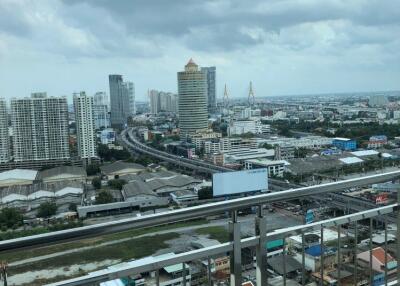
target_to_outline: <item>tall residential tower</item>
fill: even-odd
[[[5,163],[9,161],[10,161],[10,149],[8,127],[8,117],[6,101],[4,99],[0,98],[0,163]]]
[[[81,92],[78,94],[74,94],[73,100],[74,104],[74,108],[76,125],[76,130],[78,142],[78,156],[82,159],[86,160],[89,164],[91,159],[97,157],[96,148],[96,138],[93,105],[94,107],[94,101],[93,97],[85,95],[85,92]]]
[[[47,97],[46,93],[33,93],[31,98],[15,99],[11,99],[11,118],[13,130],[13,149],[15,162],[64,160],[70,158],[69,145],[68,112],[67,99],[64,97]]]
[[[201,70],[202,71],[206,73],[207,83],[207,101],[208,113],[214,113],[216,110],[216,67],[202,67]]]
[[[110,127],[108,105],[108,101],[107,94],[104,92],[96,92],[94,96],[94,104],[93,108],[94,112],[95,128],[97,129]]]
[[[111,125],[119,127],[123,126],[127,121],[128,117],[134,115],[135,110],[134,85],[132,82],[124,82],[122,76],[123,75],[109,75],[110,96],[111,112],[110,118],[111,120]]]
[[[199,69],[192,59],[186,65],[184,71],[178,73],[178,102],[179,122],[180,132],[182,138],[186,136],[208,128],[207,99],[207,80],[206,73],[200,70]]]

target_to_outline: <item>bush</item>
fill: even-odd
[[[41,204],[40,205],[37,212],[37,217],[46,218],[56,214],[57,208],[57,206],[55,202],[45,202]]]
[[[110,203],[114,201],[112,194],[108,191],[106,190],[101,190],[96,196],[96,204],[105,204]]]
[[[101,187],[101,179],[98,177],[95,178],[91,180],[93,181],[91,182],[93,187],[96,189],[100,189]]]
[[[92,176],[98,174],[100,171],[99,165],[97,164],[90,164],[86,167],[86,171],[88,176]]]
[[[213,191],[211,187],[205,187],[207,188],[200,189],[198,193],[198,196],[200,200],[211,199],[213,198]]]
[[[15,228],[23,224],[23,217],[21,213],[18,209],[12,208],[5,208],[1,210],[0,215],[0,228],[3,229],[11,228]]]
[[[121,179],[113,179],[108,181],[108,186],[114,189],[121,190],[122,190],[123,186],[127,183],[125,180]]]
[[[70,203],[68,208],[70,212],[71,211],[76,212],[77,210],[77,204],[73,203]]]
[[[130,158],[131,156],[131,154],[126,149],[120,150],[109,149],[107,146],[108,145],[100,144],[99,143],[98,150],[98,154],[104,161],[121,160],[126,160]]]

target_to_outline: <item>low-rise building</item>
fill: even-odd
[[[228,151],[223,152],[224,156],[224,162],[227,164],[235,163],[244,164],[245,160],[256,159],[273,159],[276,152],[272,149],[259,148],[255,149],[243,148],[239,149]]]
[[[333,139],[332,144],[335,147],[343,151],[352,151],[356,149],[357,148],[357,144],[355,140],[344,138],[343,138],[338,137]]]
[[[10,207],[14,207],[22,210],[28,217],[36,215],[35,211],[41,203],[49,201],[55,202],[58,207],[58,211],[68,211],[69,204],[73,203],[77,205],[81,204],[84,187],[82,183],[78,182],[67,182],[36,183],[29,185],[15,185],[0,189],[0,208]]]
[[[173,177],[163,178],[156,178],[149,180],[130,180],[128,184],[124,185],[122,192],[124,197],[125,201],[129,201],[131,198],[140,196],[145,195],[151,195],[156,196],[169,197],[171,193],[178,192],[176,191],[190,190],[194,189],[196,186],[202,183],[202,181],[186,175],[179,174]]]
[[[247,169],[266,168],[268,173],[268,177],[283,177],[283,175],[285,171],[285,166],[289,164],[287,161],[283,160],[279,160],[259,159],[251,159],[245,161],[245,168]]]
[[[86,180],[87,175],[85,169],[81,167],[71,166],[60,166],[53,168],[44,170],[39,172],[37,178],[39,180],[43,182],[43,183],[60,182],[74,181],[84,183]]]
[[[388,141],[387,136],[383,135],[378,135],[380,136],[372,136],[370,137],[368,142],[367,145],[368,148],[375,149],[381,148],[388,143]]]
[[[377,272],[384,273],[385,271],[385,250],[381,247],[377,247],[372,250],[372,269]],[[369,267],[370,261],[370,250],[357,254],[357,263],[361,266],[365,267]],[[397,261],[388,253],[387,252],[388,264],[387,262],[387,267],[388,275],[392,275],[392,274],[396,273],[397,267]]]
[[[20,169],[12,169],[14,170],[5,171],[0,173],[0,187],[14,186],[23,185],[31,185],[35,181],[37,177],[38,171],[34,170]]]
[[[256,119],[258,120],[242,120],[232,121],[228,127],[228,134],[229,136],[236,135],[240,135],[248,133],[257,134],[267,134],[271,132],[271,130],[270,125],[266,124],[262,124],[260,120]]]
[[[97,137],[100,138],[101,144],[107,145],[115,142],[116,138],[116,131],[115,133],[114,129],[108,128],[103,130],[97,133]]]
[[[120,176],[128,174],[137,174],[144,171],[145,167],[139,164],[134,163],[130,163],[122,161],[116,161],[116,162],[106,165],[100,167],[101,173],[109,179],[119,178]]]
[[[299,138],[277,137],[273,137],[268,139],[264,139],[261,143],[264,144],[268,144],[272,146],[279,146],[282,148],[299,148],[314,149],[312,150],[320,149],[332,145],[332,138],[321,136],[312,135],[308,136],[304,136]]]

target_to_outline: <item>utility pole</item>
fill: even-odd
[[[1,262],[0,263],[0,277],[3,281],[3,285],[6,286],[7,286],[7,272],[8,266],[7,262],[3,261]]]

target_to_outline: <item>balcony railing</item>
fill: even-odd
[[[113,233],[134,228],[142,228],[230,212],[229,232],[231,241],[217,245],[180,253],[173,256],[159,257],[137,265],[129,265],[98,271],[88,275],[55,283],[48,285],[97,285],[101,282],[130,276],[142,273],[155,273],[155,285],[161,285],[160,280],[159,270],[172,265],[183,264],[183,273],[185,273],[185,263],[198,260],[208,260],[207,269],[208,285],[212,285],[211,272],[211,259],[222,256],[229,252],[230,266],[230,285],[242,285],[243,281],[242,250],[246,248],[255,249],[255,275],[257,285],[269,285],[270,274],[267,270],[268,254],[267,243],[278,238],[283,240],[282,250],[283,268],[283,285],[287,284],[287,268],[288,246],[285,238],[295,235],[301,235],[301,249],[298,253],[301,257],[301,285],[306,285],[306,252],[305,233],[312,231],[319,231],[321,254],[319,260],[321,267],[314,277],[322,285],[326,285],[326,275],[324,259],[327,259],[326,250],[324,243],[324,230],[330,228],[336,228],[337,234],[337,259],[335,263],[338,279],[335,285],[341,285],[341,280],[343,249],[342,225],[352,226],[354,230],[354,241],[358,241],[358,227],[360,222],[368,221],[369,227],[369,263],[366,267],[366,271],[360,272],[358,267],[354,267],[352,275],[354,285],[360,285],[360,279],[365,281],[363,285],[397,285],[395,277],[389,279],[388,270],[387,242],[388,230],[384,228],[385,246],[384,281],[380,284],[375,280],[376,276],[374,272],[372,260],[373,246],[372,242],[373,228],[373,222],[377,219],[386,221],[386,217],[394,214],[397,219],[397,225],[400,225],[400,216],[399,207],[400,197],[399,193],[397,203],[311,223],[280,229],[267,233],[267,215],[263,211],[265,204],[310,196],[315,196],[378,183],[397,180],[400,176],[400,171],[396,171],[342,181],[242,198],[172,211],[164,213],[138,217],[56,232],[4,241],[0,242],[0,256],[2,251],[9,251],[22,248],[31,248],[89,237],[107,233]],[[238,219],[238,210],[256,206],[258,210],[255,219],[255,236],[241,239],[241,223]],[[400,258],[400,228],[397,228],[396,257]],[[190,283],[184,274],[179,285],[185,285]],[[397,281],[400,281],[400,263],[397,263]],[[357,242],[353,246],[354,257],[357,257]]]

